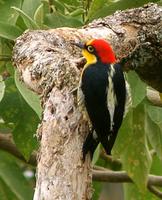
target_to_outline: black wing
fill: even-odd
[[[108,137],[110,133],[110,117],[109,112],[107,106],[107,96],[108,76],[108,66],[106,65],[101,64],[97,63],[98,64],[91,65],[86,68],[83,73],[82,78],[82,85],[81,87],[84,94],[85,101],[85,105],[90,119],[92,123],[92,125],[96,132],[98,137],[97,140],[97,145],[100,141],[107,153],[110,153],[110,150],[108,142]],[[88,136],[83,147],[83,151],[84,151],[88,150],[89,146],[88,144],[96,142],[92,139],[93,134],[89,135]],[[93,152],[94,150],[94,145],[93,147]]]

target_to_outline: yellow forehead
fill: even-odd
[[[87,43],[86,41],[86,46],[91,45],[91,43],[95,40],[93,39],[89,40]]]

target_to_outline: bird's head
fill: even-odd
[[[85,58],[86,58],[87,62],[87,64],[90,64],[95,63],[99,61],[105,64],[109,64],[117,62],[116,61],[115,55],[112,49],[112,48],[108,42],[102,39],[93,39],[83,44],[79,43],[75,44],[77,43],[74,44],[82,49],[82,53]]]

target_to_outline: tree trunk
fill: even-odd
[[[82,148],[83,142],[88,132],[88,126],[87,122],[79,112],[76,103],[76,94],[74,91],[78,84],[81,69],[85,62],[81,57],[80,49],[72,45],[71,42],[85,41],[92,38],[103,38],[109,41],[113,47],[116,53],[118,61],[121,61],[125,70],[135,69],[142,79],[156,89],[162,92],[162,31],[161,27],[162,23],[162,8],[154,4],[150,4],[143,7],[129,10],[116,12],[114,15],[101,19],[96,20],[81,29],[67,28],[60,28],[52,30],[43,30],[29,31],[25,33],[16,40],[13,56],[14,62],[17,68],[21,74],[21,78],[29,88],[40,94],[42,103],[43,111],[42,122],[37,131],[40,141],[40,152],[38,157],[37,176],[37,180],[34,200],[87,200],[91,199],[92,193],[91,184],[92,178],[92,174],[90,157],[88,156],[83,164],[82,157]]]

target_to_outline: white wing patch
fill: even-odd
[[[111,63],[110,67],[109,74],[108,78],[109,86],[107,89],[107,104],[110,115],[110,130],[112,131],[114,123],[113,124],[113,120],[115,109],[116,104],[117,106],[117,100],[116,95],[114,91],[114,87],[113,80],[112,81],[115,71],[114,67]]]
[[[131,96],[130,87],[127,81],[125,81],[126,85],[126,99],[125,108],[124,117],[125,117],[132,105],[132,100]]]

